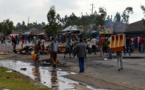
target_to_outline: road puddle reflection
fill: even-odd
[[[79,82],[75,81],[69,79],[64,77],[66,75],[73,74],[77,74],[73,72],[68,72],[60,70],[62,69],[50,67],[45,66],[45,67],[43,66],[35,65],[31,63],[27,62],[18,61],[10,60],[3,60],[1,61],[0,62],[0,66],[15,70],[16,71],[28,76],[34,80],[41,82],[43,85],[53,88],[53,90],[77,90],[75,86],[77,84],[79,84]],[[86,89],[87,88],[91,90],[98,90],[90,86],[86,85]]]

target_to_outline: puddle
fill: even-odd
[[[34,65],[30,63],[26,62],[19,61],[9,60],[2,60],[4,61],[0,61],[0,66],[6,67],[7,68],[12,69],[23,74],[28,76],[34,80],[36,80],[40,82],[44,85],[48,87],[54,88],[52,89],[55,90],[77,90],[75,86],[75,84],[79,84],[79,82],[75,81],[69,79],[64,77],[66,75],[73,74],[77,74],[73,72],[68,72],[60,70],[62,69],[56,68],[56,69],[52,67],[47,66],[43,67],[45,66]],[[96,89],[88,85],[85,85],[85,87],[91,90],[99,90],[101,89]],[[106,89],[102,89],[100,90],[104,90]]]
[[[9,89],[4,89],[6,88],[2,89],[3,90],[11,90]]]

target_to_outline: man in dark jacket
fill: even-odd
[[[124,55],[126,55],[126,53],[130,53],[128,54],[131,55],[131,40],[129,36],[127,36],[126,39],[126,46],[125,50]]]
[[[86,58],[86,46],[83,42],[81,38],[80,41],[75,47],[75,52],[74,56],[77,55],[79,63],[80,73],[83,73],[84,71],[84,58]]]

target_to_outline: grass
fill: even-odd
[[[0,90],[6,89],[13,90],[53,90],[39,83],[34,81],[28,77],[19,73],[20,72],[6,72],[10,70],[9,69],[1,67],[0,68]]]

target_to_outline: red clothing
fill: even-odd
[[[140,44],[144,44],[144,42],[143,38],[140,38],[139,42]]]
[[[14,40],[14,36],[11,36],[11,40]]]
[[[20,40],[22,41],[22,44],[24,44],[24,39]]]
[[[134,39],[132,37],[131,39],[131,43],[133,46],[134,43]]]
[[[103,46],[104,38],[105,37],[100,37],[99,45],[102,46]]]

